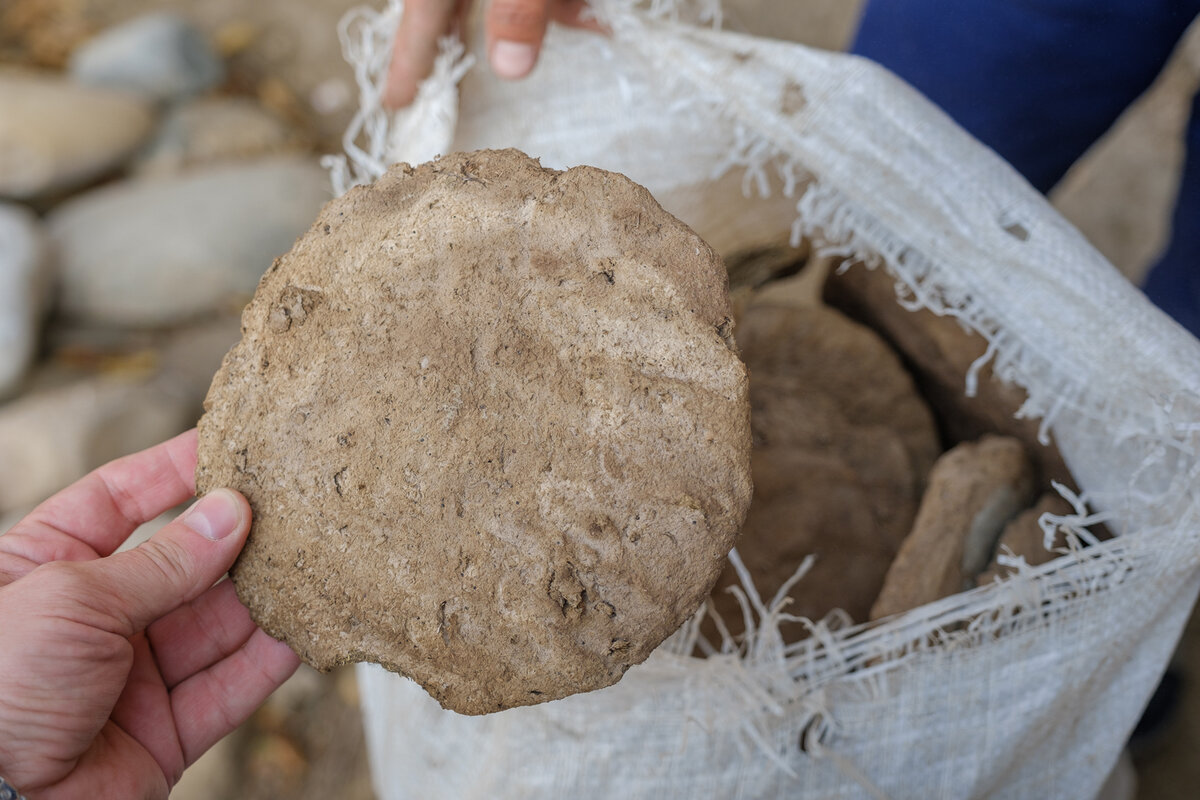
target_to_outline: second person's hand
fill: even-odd
[[[580,18],[587,4],[585,0],[488,0],[485,25],[487,54],[492,69],[500,78],[515,79],[525,77],[535,66],[548,23],[552,20],[569,26],[600,30],[595,20]],[[472,0],[408,0],[398,31],[390,65],[384,101],[389,108],[405,107],[415,99],[419,83],[430,74],[438,51],[438,40],[459,25],[469,11]]]

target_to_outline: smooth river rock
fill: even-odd
[[[297,157],[278,157],[201,169],[170,177],[133,179],[98,189],[61,206],[49,217],[49,228],[60,257],[62,311],[69,317],[85,321],[131,327],[169,326],[215,310],[240,305],[250,296],[263,272],[309,227],[322,205],[332,197],[326,173],[313,160]]]
[[[144,15],[106,30],[86,42],[72,54],[69,68],[73,79],[82,84],[122,89],[137,93],[155,101],[177,100],[202,92],[219,84],[225,77],[224,65],[202,32],[181,16],[166,11]]]
[[[9,394],[18,386],[36,351],[38,327],[45,307],[49,285],[46,242],[35,215],[23,206],[0,202],[0,399]]]
[[[134,169],[140,175],[172,173],[189,166],[277,153],[288,147],[291,137],[286,124],[250,99],[237,97],[203,97],[178,105],[168,113],[151,143],[135,162]]]
[[[78,86],[56,75],[8,68],[0,70],[0,197],[25,199],[82,184],[115,168],[138,147],[149,132],[154,120],[149,104],[142,98],[115,90]]]
[[[0,514],[30,507],[107,461],[152,445],[186,429],[193,420],[189,405],[152,377],[131,378],[96,376],[24,395],[0,407],[0,495]]]

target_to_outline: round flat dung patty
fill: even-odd
[[[484,713],[605,687],[642,660],[698,608],[714,583],[750,504],[748,379],[734,348],[723,261],[697,236],[624,176],[584,166],[559,173],[513,150],[452,155],[414,169],[406,164],[328,204],[310,230],[265,275],[243,317],[244,334],[214,379],[200,424],[199,491],[230,485],[247,495],[255,512],[251,537],[231,576],[257,623],[319,669],[366,659],[416,679],[445,706],[463,713]]]

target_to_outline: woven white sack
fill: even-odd
[[[901,301],[953,316],[987,338],[994,372],[1029,391],[1023,415],[1041,418],[1084,490],[1076,516],[1045,519],[1088,543],[1087,525],[1101,520],[1122,535],[995,584],[926,606],[879,625],[844,628],[833,619],[815,625],[813,638],[783,649],[769,605],[756,635],[739,650],[704,659],[690,657],[694,626],[688,626],[610,689],[473,719],[444,711],[413,683],[370,665],[359,670],[375,786],[381,798],[973,798],[1094,797],[1156,684],[1200,589],[1200,344],[1154,308],[1006,164],[897,78],[859,58],[717,31],[718,7],[672,0],[592,0],[611,38],[553,29],[535,75],[521,83],[502,83],[450,41],[413,109],[392,120],[379,106],[379,89],[400,7],[395,0],[386,12],[356,11],[343,22],[343,45],[359,73],[362,109],[346,138],[350,162],[331,160],[338,188],[372,180],[393,160],[420,162],[442,152],[514,145],[556,168],[585,163],[627,173],[726,255],[804,234],[895,275]]]

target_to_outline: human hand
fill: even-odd
[[[193,495],[197,433],[191,431],[155,447],[107,464],[43,503],[0,540],[0,773],[31,798],[165,798],[186,767],[243,721],[299,666],[295,653],[257,628],[227,579],[217,583],[243,547],[250,525],[251,510],[242,495],[226,489],[211,492],[141,546],[123,553],[112,553],[138,526]]]
[[[490,0],[485,23],[487,54],[492,69],[500,78],[521,79],[533,69],[550,19],[573,27],[602,30],[594,20],[580,18],[587,5],[586,0]],[[420,81],[430,74],[438,51],[438,39],[460,25],[470,8],[471,0],[408,0],[398,31],[390,65],[384,101],[389,108],[405,107],[415,98]]]

